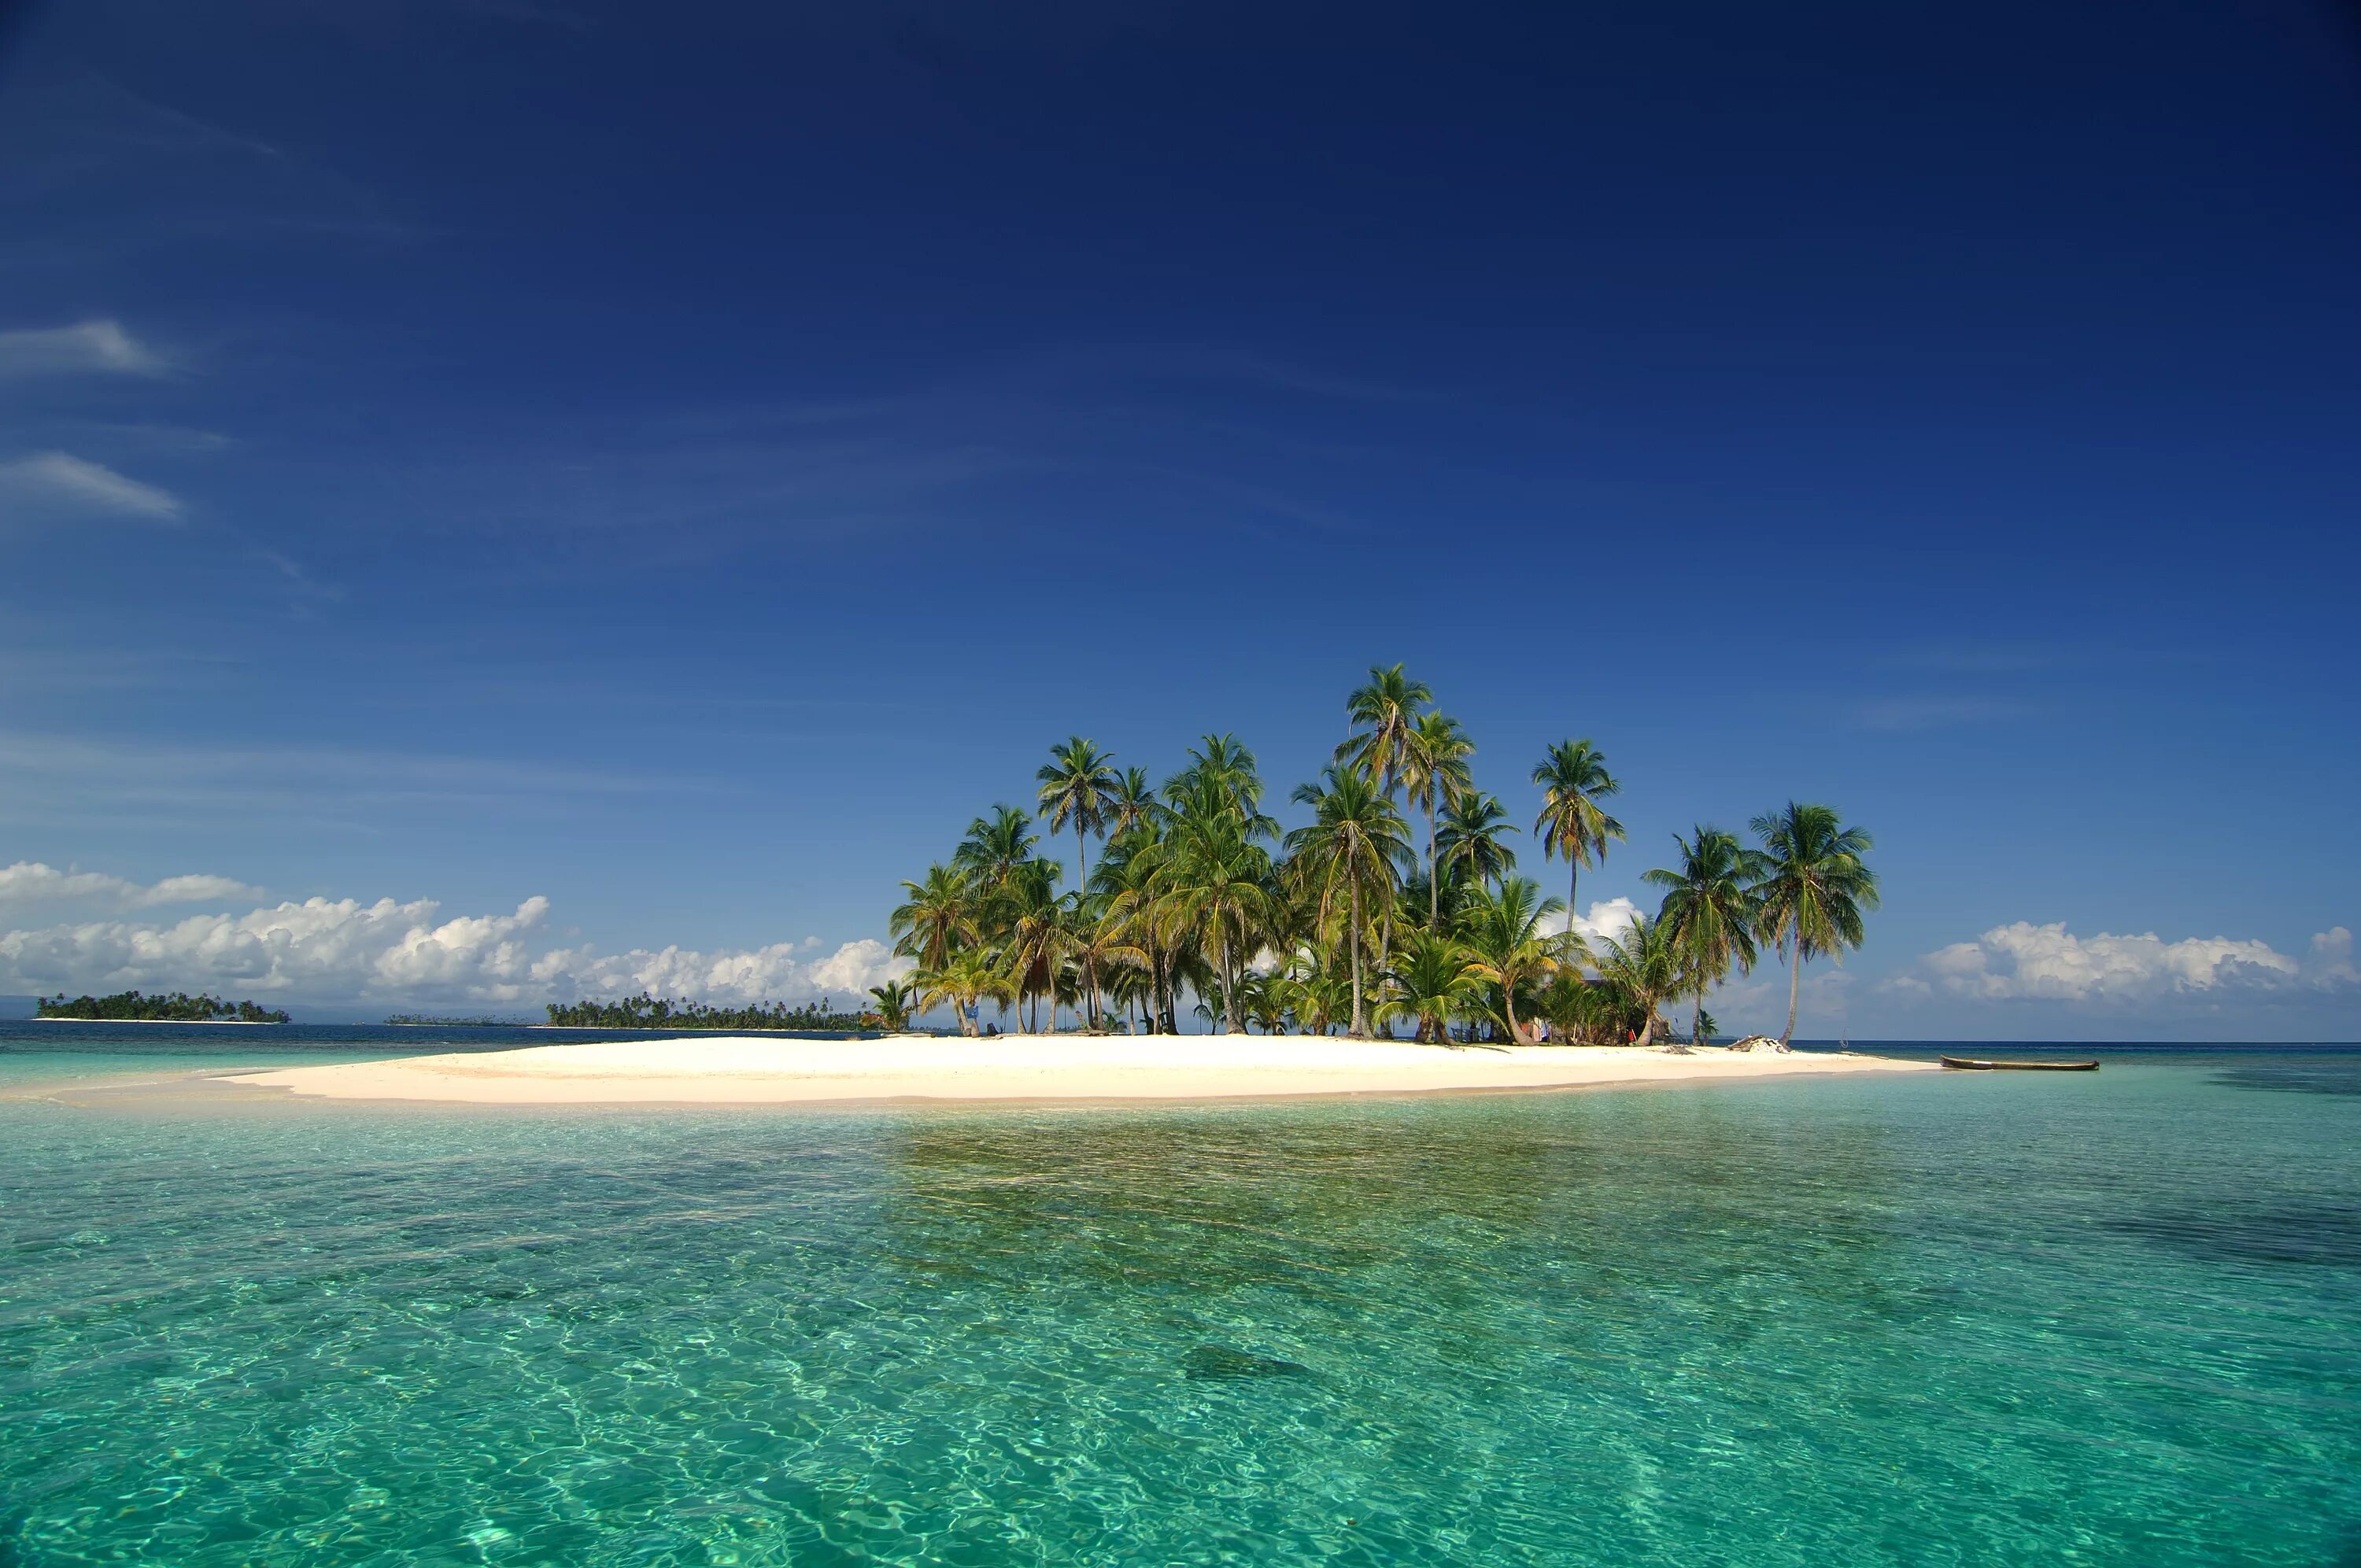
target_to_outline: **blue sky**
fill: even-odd
[[[1371,663],[1404,661],[1476,734],[1479,781],[1531,819],[1530,767],[1551,740],[1595,736],[1623,779],[1630,834],[1583,900],[1633,896],[1678,829],[1821,798],[1876,833],[1888,904],[1842,979],[1808,982],[1807,1025],[1888,1035],[2356,1037],[2356,978],[2354,522],[2361,505],[2361,36],[2325,5],[2088,5],[1544,7],[593,5],[571,0],[90,1],[23,13],[0,49],[0,989],[179,982],[333,1003],[512,1002],[612,983],[797,995],[868,973],[895,889],[1076,731],[1161,774],[1205,729],[1237,731],[1281,786],[1310,775],[1341,732],[1341,696]],[[1784,977],[1762,972],[1717,1012],[1758,1021]]]

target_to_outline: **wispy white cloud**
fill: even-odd
[[[133,337],[116,320],[93,318],[70,326],[0,331],[0,380],[55,375],[111,374],[153,377],[164,374],[170,367],[162,357]]]
[[[2040,925],[2019,921],[1922,956],[1911,971],[1885,982],[1884,990],[1905,998],[1946,996],[1988,1001],[2036,1000],[2102,1006],[2141,1007],[2194,995],[2324,990],[2361,985],[2350,962],[2351,933],[2341,926],[2313,938],[2308,964],[2257,939],[2218,937],[2166,940],[2155,934],[2076,936],[2061,923]]]
[[[671,947],[600,955],[591,946],[546,946],[549,900],[535,895],[506,914],[443,917],[438,902],[313,898],[236,913],[201,915],[170,924],[107,919],[0,933],[0,990],[24,992],[206,988],[326,1001],[529,1003],[647,992],[721,1002],[807,1001],[824,995],[848,1002],[910,967],[878,939],[858,938],[822,954],[815,939],[710,952]]]
[[[0,498],[13,493],[25,502],[65,507],[72,510],[169,521],[179,519],[183,504],[170,492],[129,477],[104,466],[57,451],[49,451],[0,465]]]
[[[1629,897],[1620,896],[1612,899],[1592,902],[1587,913],[1571,920],[1572,929],[1595,949],[1605,939],[1620,939],[1634,922],[1640,912],[1639,906]],[[1568,916],[1561,913],[1544,921],[1544,929],[1560,934],[1568,929]]]
[[[0,870],[0,915],[18,918],[35,908],[76,906],[117,911],[258,896],[260,889],[229,877],[183,873],[145,884],[110,874],[58,869],[38,861],[19,861]]]

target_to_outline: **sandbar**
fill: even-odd
[[[231,1083],[323,1099],[511,1104],[798,1104],[854,1102],[1104,1101],[1246,1099],[1564,1090],[1615,1084],[1730,1082],[1795,1076],[1940,1070],[1937,1063],[1852,1054],[1697,1051],[1582,1047],[1450,1047],[1305,1036],[1014,1036],[972,1039],[909,1036],[872,1040],[728,1036],[592,1042],[305,1067],[235,1075]]]

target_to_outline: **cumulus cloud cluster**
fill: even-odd
[[[543,938],[551,905],[536,895],[508,914],[444,917],[437,902],[312,898],[247,911],[199,915],[171,923],[102,918],[0,933],[0,991],[27,992],[206,988],[246,995],[392,1002],[518,1003],[648,992],[722,1002],[805,1001],[825,994],[846,1001],[910,967],[879,940],[856,940],[824,953],[817,938],[739,951],[699,952],[675,947],[600,955],[589,947],[553,946]]]
[[[2021,920],[1923,956],[1915,971],[1889,982],[1892,989],[1905,995],[2132,1004],[2154,1003],[2190,992],[2241,992],[2329,989],[2361,983],[2351,962],[2352,933],[2342,926],[2313,937],[2309,962],[2280,952],[2259,940],[2214,937],[2166,941],[2155,934],[2075,936],[2061,922],[2040,926]]]
[[[175,875],[147,885],[103,873],[60,870],[41,862],[19,861],[0,870],[0,917],[20,917],[34,908],[74,906],[109,910],[126,910],[258,896],[261,890],[228,877],[200,874]]]

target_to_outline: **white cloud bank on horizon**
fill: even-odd
[[[183,505],[173,493],[132,478],[104,466],[59,451],[48,451],[0,465],[0,498],[12,494],[34,503],[45,502],[75,510],[169,521],[178,521]]]
[[[533,939],[548,919],[549,901],[534,895],[511,914],[441,918],[439,903],[312,899],[235,913],[201,914],[170,924],[102,919],[0,933],[0,992],[227,989],[241,996],[303,998],[324,1002],[533,1003],[648,992],[717,1002],[800,1002],[826,995],[846,1003],[911,967],[879,940],[861,938],[821,955],[818,938],[710,954],[670,946],[600,956],[589,947],[547,947]]]
[[[139,884],[114,875],[58,869],[40,862],[20,861],[0,869],[0,918],[20,918],[29,910],[42,906],[77,905],[119,911],[228,899],[259,897],[263,889],[225,876],[188,874],[167,877],[152,884]]]
[[[159,376],[169,368],[166,360],[140,343],[115,320],[97,318],[62,327],[0,331],[0,379],[48,375],[96,373]]]
[[[1570,927],[1596,949],[1603,938],[1620,939],[1634,922],[1641,912],[1638,905],[1629,897],[1619,896],[1611,899],[1593,902],[1585,915],[1570,920],[1563,914],[1549,917],[1543,922],[1543,930],[1562,935]]]
[[[1940,995],[1987,1001],[2031,1000],[2097,1005],[2139,1006],[2197,994],[2321,992],[2361,985],[2352,961],[2353,934],[2342,925],[2312,937],[2305,960],[2279,952],[2263,941],[2216,937],[2164,941],[2157,934],[2075,936],[2061,923],[2038,926],[2022,921],[1989,929],[1974,941],[1955,943],[1922,957],[1912,972],[1889,980],[1883,988],[1905,998],[1927,999]]]

